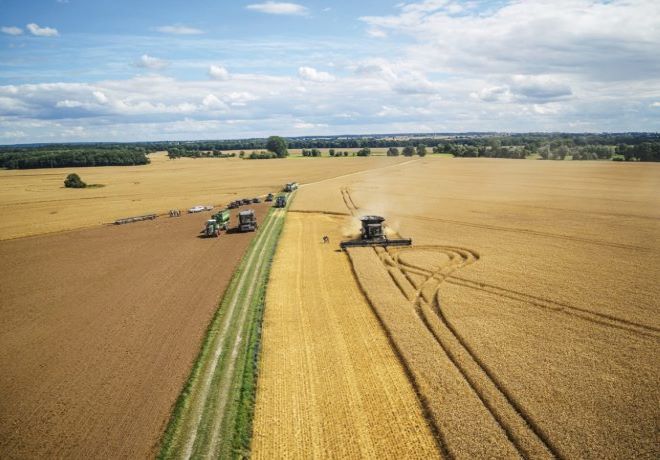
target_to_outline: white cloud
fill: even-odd
[[[101,104],[106,104],[108,101],[108,99],[106,95],[101,91],[93,91],[93,93],[92,93],[97,102]]]
[[[0,28],[1,32],[6,34],[15,36],[23,34],[23,30],[21,28],[13,26],[4,26]]]
[[[204,32],[203,30],[179,24],[180,25],[169,25],[157,27],[153,30],[155,30],[162,33],[178,35],[194,35],[203,34]]]
[[[161,69],[167,67],[169,63],[162,59],[150,56],[147,54],[143,54],[137,62],[136,61],[136,66],[156,70]]]
[[[312,123],[299,120],[294,123],[293,126],[296,129],[310,129],[314,128],[327,127],[328,125],[324,123]]]
[[[226,111],[228,108],[227,104],[221,100],[213,94],[209,94],[203,98],[202,105],[205,107],[212,110],[219,110]]]
[[[279,15],[306,15],[308,12],[307,8],[299,4],[295,3],[284,2],[266,1],[268,2],[247,5],[246,9],[257,11],[263,13]]]
[[[650,105],[651,107],[656,108],[660,107],[660,100],[659,102],[655,102]]]
[[[335,77],[329,73],[317,70],[311,67],[307,67],[303,66],[298,68],[298,74],[301,79],[314,82],[331,82],[335,80]]]
[[[228,80],[230,77],[229,72],[223,66],[215,65],[211,65],[209,68],[208,73],[211,78],[222,81]]]
[[[375,27],[374,27],[367,29],[367,34],[372,37],[377,38],[383,38],[387,37],[387,34],[383,29]]]
[[[59,101],[56,103],[56,107],[61,108],[76,108],[80,107],[84,105],[82,102],[74,100],[70,100],[66,99],[66,100]]]
[[[26,27],[32,35],[38,36],[49,37],[59,36],[57,29],[49,27],[41,27],[34,23],[26,24]]]
[[[566,73],[599,81],[637,79],[642,76],[653,77],[660,74],[660,62],[657,58],[657,50],[660,45],[660,30],[657,26],[657,19],[660,15],[660,2],[653,0],[614,0],[606,2],[595,0],[530,0],[526,1],[508,1],[490,9],[472,10],[467,2],[460,15],[453,14],[457,9],[454,3],[443,1],[428,1],[400,5],[399,15],[361,17],[368,27],[412,37],[416,43],[406,48],[408,58],[418,64],[427,63],[428,70],[453,73],[520,74],[530,75]]]

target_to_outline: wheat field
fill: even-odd
[[[0,170],[0,211],[4,217],[0,223],[0,240],[93,226],[114,221],[119,218],[150,213],[166,213],[171,209],[186,209],[199,204],[223,205],[232,200],[245,197],[251,197],[281,190],[285,183],[293,181],[309,183],[374,168],[389,167],[405,160],[399,158],[367,157],[338,159],[328,158],[269,160],[214,159],[210,158],[199,159],[185,158],[171,160],[162,152],[149,155],[152,164],[141,166],[133,166],[18,170]],[[87,184],[102,184],[101,188],[67,189],[63,186],[64,177],[75,171]]]
[[[263,346],[258,383],[252,452],[254,458],[433,458],[438,456],[436,444],[422,413],[422,408],[377,319],[356,284],[345,254],[335,252],[341,220],[338,216],[301,213],[289,213],[272,268],[267,295],[263,331]],[[331,245],[320,242],[323,235],[330,236]]]
[[[386,217],[390,232],[413,238],[413,248],[351,249],[349,253],[358,280],[413,379],[436,429],[445,455],[460,458],[484,457],[657,458],[660,454],[657,439],[660,399],[660,304],[660,168],[654,164],[618,164],[610,162],[565,163],[487,159],[453,160],[426,158],[381,171],[373,171],[304,187],[293,206],[298,211],[343,213],[342,232],[355,235],[357,215],[375,213]]]

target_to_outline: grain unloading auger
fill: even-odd
[[[362,227],[360,238],[355,240],[344,241],[339,244],[342,250],[350,247],[387,246],[409,246],[413,243],[411,239],[391,239],[386,236],[383,230],[383,224],[384,218],[379,216],[371,215],[360,217]]]

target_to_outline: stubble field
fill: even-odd
[[[278,160],[204,159],[183,158],[171,160],[163,153],[150,154],[151,165],[135,166],[17,170],[0,170],[0,212],[4,217],[0,223],[0,240],[93,226],[110,222],[123,217],[151,213],[166,213],[171,209],[186,209],[199,204],[218,204],[245,197],[252,197],[279,190],[289,181],[313,182],[337,176],[395,164],[406,160],[379,157],[341,159],[327,158]],[[103,184],[101,188],[79,189],[66,189],[63,185],[64,179],[69,172],[76,172],[87,184]]]
[[[660,317],[659,310],[660,287],[660,169],[657,165],[592,162],[583,164],[506,160],[442,160],[433,158],[418,160],[387,171],[369,172],[303,188],[292,209],[320,213],[383,214],[394,232],[413,239],[413,249],[355,249],[348,251],[356,276],[407,370],[440,438],[442,453],[449,457],[473,458],[493,455],[502,457],[631,458],[656,458],[660,454],[657,439],[660,393]],[[343,226],[346,235],[356,232],[356,217],[345,217]]]
[[[272,269],[267,295],[252,452],[253,458],[433,458],[437,456],[437,447],[416,396],[381,327],[352,276],[349,263],[344,254],[335,251],[339,239],[342,218],[334,216],[315,214],[289,213]],[[320,237],[326,233],[333,244],[323,244]]]

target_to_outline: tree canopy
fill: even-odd
[[[270,136],[266,143],[266,148],[267,150],[276,154],[278,158],[282,158],[288,156],[287,143],[285,139],[279,136]]]

